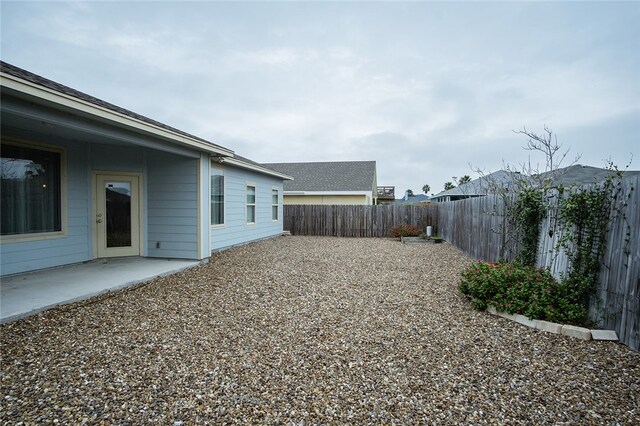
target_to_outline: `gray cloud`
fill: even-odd
[[[491,171],[501,168],[503,160],[513,165],[530,159],[521,148],[525,140],[511,131],[525,126],[539,132],[546,123],[558,132],[560,142],[583,154],[583,163],[600,166],[606,157],[625,164],[632,152],[638,155],[640,103],[640,4],[636,3],[240,3],[198,2],[67,3],[4,2],[2,17],[2,58],[6,61],[228,147],[258,162],[296,161],[377,160],[379,183],[417,191],[427,182],[436,193],[450,177],[472,174],[469,164]],[[530,161],[544,161],[534,155]]]

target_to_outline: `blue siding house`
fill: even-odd
[[[0,274],[7,275],[82,262],[105,257],[133,256],[205,260],[214,251],[283,234],[282,201],[283,181],[291,178],[238,155],[231,150],[77,91],[4,62],[0,62],[1,109]]]

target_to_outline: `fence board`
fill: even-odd
[[[443,238],[455,245],[472,258],[495,262],[500,259],[501,233],[503,223],[500,213],[501,209],[500,198],[493,196],[486,196],[438,204],[438,220],[440,232]],[[499,210],[496,215],[496,206]]]
[[[349,237],[388,237],[390,229],[394,226],[400,224],[411,224],[423,229],[427,226],[432,226],[434,234],[438,232],[438,215],[436,206],[408,205],[382,205],[372,206],[350,205],[284,205],[284,229],[289,231],[294,235],[303,235]]]

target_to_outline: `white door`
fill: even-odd
[[[140,256],[140,179],[138,175],[120,175],[96,174],[95,234],[97,245],[97,257]]]

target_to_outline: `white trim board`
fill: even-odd
[[[317,196],[321,195],[325,196],[346,195],[354,195],[371,196],[373,192],[369,191],[283,191],[283,195],[317,195]]]
[[[225,157],[221,159],[223,161],[217,161],[213,157],[212,161],[220,163],[227,164],[254,171],[287,180],[293,180],[293,177],[267,168],[256,165],[250,164],[234,158]]]

